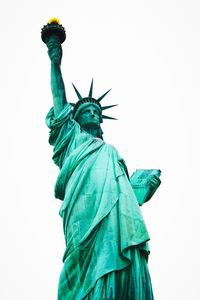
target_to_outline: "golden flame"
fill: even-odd
[[[60,20],[57,18],[54,17],[52,18],[48,21],[48,24],[57,23],[59,26],[60,24]]]

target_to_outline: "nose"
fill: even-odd
[[[95,114],[93,110],[90,110],[90,112],[91,116],[95,116]]]

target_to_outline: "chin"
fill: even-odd
[[[94,129],[98,129],[100,126],[100,124],[96,122],[90,122],[85,125],[87,128]]]

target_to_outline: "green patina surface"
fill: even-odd
[[[60,210],[60,215],[63,220],[63,225],[66,248],[63,259],[63,268],[59,279],[58,300],[103,299],[124,299],[149,300],[153,299],[152,287],[147,264],[147,260],[149,252],[148,245],[149,236],[139,206],[150,199],[160,183],[160,170],[138,170],[129,178],[125,162],[114,147],[104,142],[100,128],[100,124],[103,120],[101,112],[95,103],[91,101],[93,82],[90,88],[89,96],[83,105],[79,103],[79,112],[76,117],[71,106],[67,101],[60,66],[62,54],[61,46],[58,40],[54,37],[47,42],[49,56],[51,61],[51,84],[54,103],[47,116],[46,122],[50,130],[49,142],[54,148],[53,160],[60,170],[55,187],[55,197],[63,201]],[[79,102],[83,99],[80,95]]]

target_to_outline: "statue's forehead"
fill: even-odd
[[[80,108],[82,112],[86,110],[87,109],[95,109],[99,111],[101,110],[99,109],[98,105],[92,103],[88,103],[84,105],[84,106]]]

